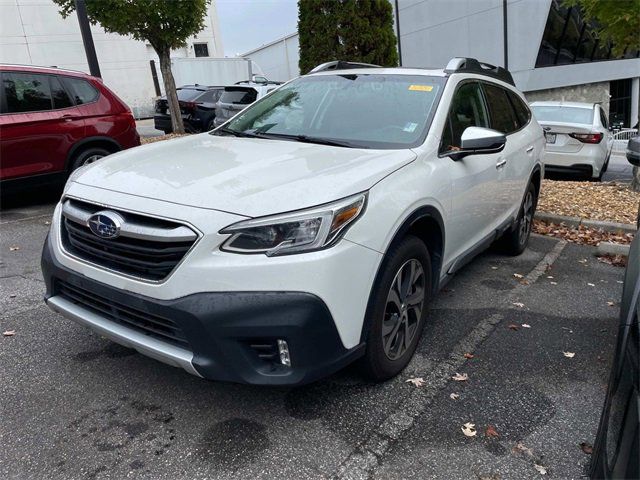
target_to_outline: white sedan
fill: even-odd
[[[596,103],[588,103],[546,101],[531,103],[531,109],[538,122],[544,128],[546,139],[546,148],[544,156],[545,171],[553,173],[575,173],[590,179],[600,180],[607,169],[613,143],[613,135],[609,132],[607,117],[601,105]]]

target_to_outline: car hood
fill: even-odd
[[[253,217],[310,207],[335,200],[368,189],[387,175],[414,160],[416,156],[412,150],[370,150],[317,145],[291,141],[214,136],[206,133],[173,140],[158,142],[114,154],[86,167],[74,177],[74,182],[104,189],[196,207],[212,209]]]

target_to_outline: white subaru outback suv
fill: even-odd
[[[279,88],[212,132],[145,146],[113,155],[74,172],[65,189],[44,248],[42,266],[47,286],[46,302],[53,310],[121,344],[204,378],[259,384],[300,384],[316,380],[358,359],[367,375],[379,381],[398,374],[409,363],[428,317],[426,304],[459,268],[496,240],[508,254],[519,254],[527,246],[542,175],[543,133],[506,70],[457,57],[443,70],[368,67],[340,62],[322,67]]]

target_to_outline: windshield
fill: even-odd
[[[361,148],[410,148],[421,144],[425,137],[441,91],[445,81],[443,77],[371,74],[337,74],[302,77],[285,85],[245,110],[229,122],[223,131],[259,135],[268,138],[281,138],[312,142],[316,140],[332,141],[337,145]]]
[[[570,107],[564,106],[532,106],[531,108],[536,119],[543,122],[548,121],[555,122],[584,124],[591,125],[593,122],[593,108]]]

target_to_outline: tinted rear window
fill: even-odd
[[[593,109],[591,108],[572,107],[560,106],[532,106],[531,108],[536,119],[543,122],[545,121],[569,123],[574,123],[591,125],[593,122]]]
[[[491,124],[491,128],[506,134],[508,134],[520,128],[517,118],[507,94],[506,90],[497,86],[487,84],[483,84],[484,89],[490,113]]]
[[[177,91],[178,101],[189,101],[193,100],[197,97],[203,93],[203,90],[198,89],[186,88],[178,88]]]
[[[257,94],[257,90],[250,88],[244,88],[232,87],[230,88],[226,88],[221,97],[220,100],[223,103],[234,104],[248,104],[252,103],[256,100]]]

